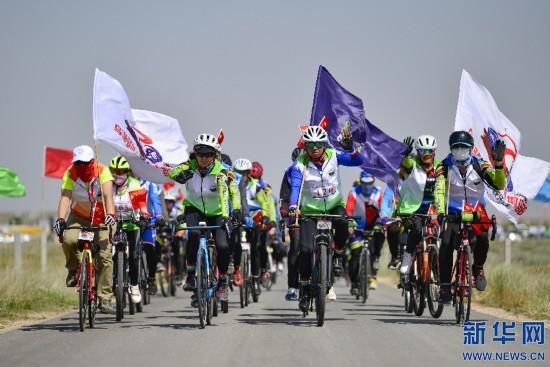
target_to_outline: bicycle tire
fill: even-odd
[[[416,306],[414,303],[414,297],[412,292],[411,279],[411,275],[410,272],[407,276],[406,281],[404,285],[405,299],[405,309],[407,313],[411,313],[415,310]]]
[[[94,295],[93,299],[89,301],[88,309],[88,313],[89,327],[94,329],[95,325],[95,318],[97,311],[97,294],[94,286]],[[95,278],[95,269],[94,271],[94,280]]]
[[[317,274],[313,277],[316,281],[315,287],[316,289],[315,300],[316,322],[318,327],[322,327],[324,324],[325,312],[327,289],[327,280],[328,276],[327,261],[328,263],[327,254],[327,245],[319,245],[319,256],[317,261],[315,261],[314,272]]]
[[[239,269],[241,276],[241,284],[239,287],[239,295],[240,307],[243,308],[247,305],[245,305],[246,287],[246,280],[245,276],[246,262],[245,258],[246,256],[246,252],[242,252],[241,257],[241,266]]]
[[[144,251],[141,251],[141,275],[142,299],[143,305],[147,305],[150,304],[151,295],[150,295],[149,291],[148,280],[149,276],[148,271],[146,255]]]
[[[429,281],[426,285],[426,292],[428,307],[430,313],[433,318],[439,318],[443,311],[444,305],[439,302],[439,286],[440,280],[439,269],[438,252],[437,247],[429,247],[429,261],[430,277]]]
[[[425,299],[424,288],[424,284],[422,281],[422,275],[421,270],[423,266],[423,256],[416,256],[416,260],[412,266],[411,270],[413,270],[415,274],[414,277],[415,281],[411,288],[413,293],[414,301],[414,312],[416,316],[422,316],[426,304]]]
[[[199,322],[201,330],[206,326],[207,310],[206,300],[208,291],[207,286],[207,281],[204,267],[203,258],[203,252],[201,248],[198,249],[197,256],[196,268],[197,296],[197,302],[199,317]]]
[[[208,255],[209,264],[207,265],[210,270],[208,280],[209,295],[208,300],[208,305],[207,324],[210,325],[213,317],[217,317],[218,313],[217,281],[218,281],[217,277],[218,273],[216,259],[216,254],[214,248],[209,246],[208,249]]]
[[[79,300],[79,323],[80,331],[83,332],[85,328],[86,324],[87,311],[88,303],[88,267],[89,261],[87,252],[83,252],[82,261],[80,265],[80,279]]]
[[[116,321],[121,321],[123,317],[124,311],[124,306],[123,308],[124,300],[124,252],[117,249],[116,264],[117,262],[116,271],[117,271],[116,276],[115,294],[116,308]]]
[[[356,299],[361,299],[361,303],[365,303],[368,298],[369,278],[367,266],[367,261],[369,261],[368,249],[363,249],[360,256],[359,275],[359,293]]]
[[[473,255],[470,246],[466,247],[467,273],[466,280],[467,278],[467,285],[466,289],[467,293],[467,298],[465,316],[464,322],[468,322],[470,318],[471,305],[472,293],[473,288],[472,287],[472,280],[473,274],[472,270],[473,264]]]

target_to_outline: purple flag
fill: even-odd
[[[311,125],[317,125],[325,116],[328,121],[327,131],[330,143],[337,149],[341,149],[337,138],[345,124],[349,121],[354,141],[361,146],[360,154],[362,155],[364,163],[361,167],[386,183],[396,192],[398,183],[397,174],[401,160],[406,149],[406,145],[390,137],[366,119],[362,100],[351,93],[341,86],[328,71],[322,64],[319,68],[310,122]]]

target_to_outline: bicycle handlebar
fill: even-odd
[[[456,213],[458,214],[446,215],[445,218],[451,222],[458,222],[468,224],[470,225],[475,224],[491,224],[492,228],[490,240],[494,241],[497,231],[497,227],[496,216],[492,215],[490,221],[485,221],[481,220],[476,213]]]

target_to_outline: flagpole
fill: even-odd
[[[101,196],[103,204],[104,214],[107,215],[107,208],[104,194],[100,178],[99,165],[99,161],[98,148],[96,139],[94,139],[94,148],[95,160],[96,170],[98,174],[98,183],[100,188]]]
[[[47,268],[47,228],[43,225],[45,221],[45,184],[46,180],[45,174],[46,148],[47,148],[44,144],[43,168],[43,172],[41,180],[41,194],[39,216],[40,236],[40,247],[41,269],[42,272],[46,272]]]

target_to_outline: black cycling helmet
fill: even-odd
[[[232,166],[232,161],[231,159],[227,154],[223,153],[222,152],[221,157],[222,162],[230,166]]]
[[[302,149],[298,148],[294,148],[294,149],[291,154],[291,157],[292,161],[295,161],[300,154],[302,153]]]
[[[456,145],[465,145],[469,147],[473,147],[474,145],[474,140],[471,134],[465,131],[455,131],[450,135],[449,140],[449,144],[450,148],[451,148]]]

